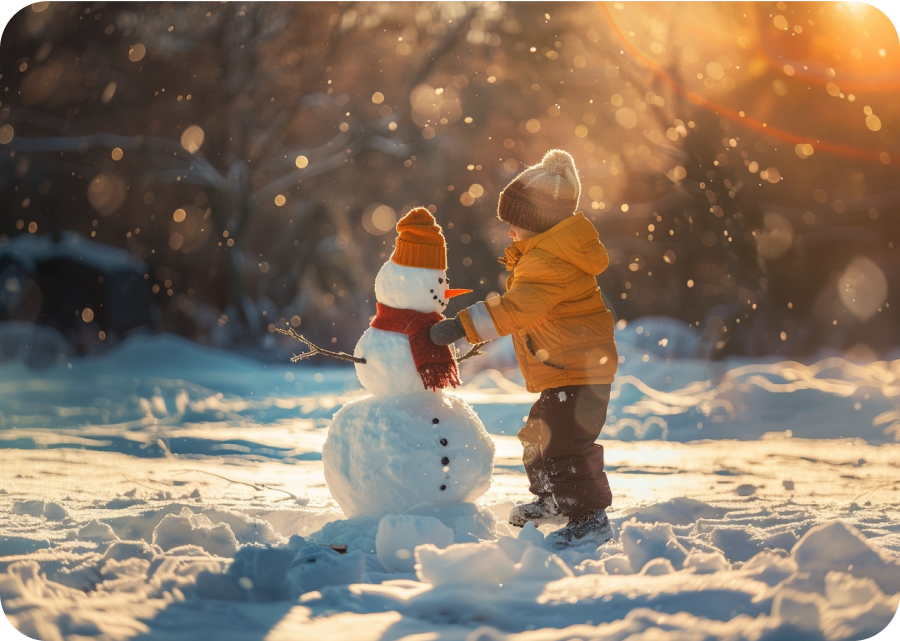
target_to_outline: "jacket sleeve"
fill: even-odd
[[[567,279],[560,275],[551,263],[541,256],[533,254],[523,258],[515,268],[516,278],[514,286],[502,296],[496,296],[468,308],[458,315],[465,329],[468,341],[474,343],[521,331],[532,325],[567,297]]]

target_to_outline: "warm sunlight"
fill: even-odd
[[[862,2],[764,0],[759,2],[143,2],[35,2],[12,15],[0,39],[0,499],[0,637],[61,641],[859,641],[890,630],[900,599],[900,218],[900,36],[882,11]]]

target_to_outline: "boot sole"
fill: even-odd
[[[514,522],[512,519],[508,520],[509,524],[515,527],[521,528],[530,522],[536,526],[548,524],[551,525],[563,524],[566,518],[564,515],[560,514],[546,517],[542,517],[528,520],[523,520],[520,522]]]

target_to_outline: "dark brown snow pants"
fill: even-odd
[[[610,396],[611,384],[566,386],[544,390],[531,409],[525,425],[517,434],[524,447],[523,461],[530,484],[529,490],[535,495],[554,498],[562,513],[567,516],[576,516],[592,510],[608,508],[612,502],[611,490],[604,470],[603,447],[595,442],[605,422]]]

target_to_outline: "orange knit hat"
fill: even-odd
[[[446,243],[441,228],[428,210],[423,208],[415,208],[408,213],[397,223],[396,228],[399,233],[391,260],[395,263],[400,265],[446,271],[447,266],[446,253]]]

